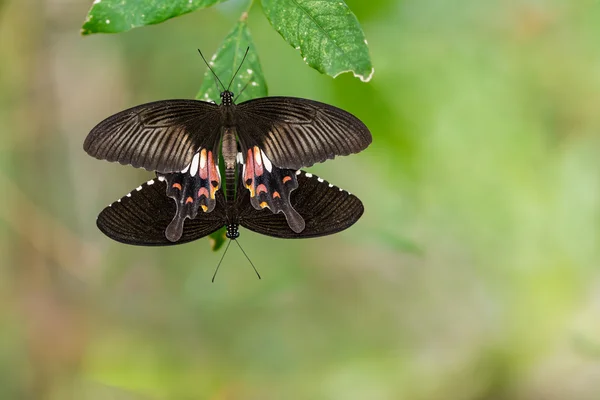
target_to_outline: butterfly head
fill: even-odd
[[[233,104],[233,100],[234,96],[233,92],[229,91],[230,90],[226,90],[220,93],[221,100],[221,105],[223,105],[228,106]]]
[[[239,236],[239,225],[234,223],[231,223],[227,225],[226,236],[227,238],[236,240]]]

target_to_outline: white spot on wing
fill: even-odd
[[[307,178],[311,178],[314,176],[310,173],[305,173],[305,175]]]
[[[325,181],[323,179],[319,177],[317,180],[319,180],[317,181],[321,183]]]
[[[299,171],[298,169],[296,172],[296,175],[300,175],[301,173],[300,169]]]
[[[129,193],[125,196],[127,197],[131,197],[131,193]]]
[[[328,185],[330,189],[331,188],[334,186],[331,184]]]
[[[185,173],[189,170],[190,167],[190,164],[189,164],[180,172]]]
[[[136,191],[141,191],[142,190],[142,186],[138,186],[136,189]]]
[[[241,152],[238,152],[237,155],[237,162],[240,164],[244,164],[244,161],[243,156]]]
[[[195,176],[198,171],[199,155],[199,153],[195,153],[192,160],[190,170],[190,174],[191,176]]]
[[[254,159],[255,161],[259,166],[262,165],[262,162],[260,153],[258,147],[254,147]]]
[[[261,149],[261,156],[263,160],[264,165],[268,172],[271,172],[272,170],[272,164],[271,162]]]
[[[158,176],[158,180],[162,182],[165,181],[165,177],[163,176]]]
[[[200,154],[200,169],[204,169],[206,165],[207,159],[207,155],[206,151],[201,151]]]
[[[154,184],[154,180],[149,180],[147,183],[147,185],[153,185]]]

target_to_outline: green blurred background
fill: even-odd
[[[600,42],[600,7],[596,1],[523,0],[503,1],[347,0],[366,31],[376,72],[370,84],[346,75],[334,80],[312,71],[269,25],[256,3],[248,18],[271,94],[301,96],[334,104],[353,112],[371,128],[375,141],[366,152],[316,166],[310,170],[361,197],[366,213],[352,229],[326,238],[297,241],[272,239],[243,230],[240,240],[264,278],[259,281],[238,248],[231,247],[215,283],[209,282],[221,253],[210,251],[208,240],[170,248],[136,248],[115,243],[98,232],[94,221],[99,210],[150,177],[151,173],[93,159],[81,149],[86,134],[100,120],[127,107],[158,99],[194,97],[205,68],[195,49],[211,55],[238,18],[244,4],[235,1],[120,35],[78,36],[91,0],[4,0],[0,8],[0,399],[482,399],[600,399]]]

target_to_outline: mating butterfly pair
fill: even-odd
[[[169,245],[194,241],[227,225],[226,237],[237,239],[239,225],[265,235],[284,238],[305,238],[327,235],[346,229],[359,219],[364,210],[359,198],[299,169],[342,155],[360,152],[370,144],[372,139],[368,128],[352,114],[330,105],[306,99],[287,97],[265,97],[234,104],[232,91],[224,90],[221,94],[221,105],[197,100],[167,100],[144,104],[115,114],[95,126],[85,140],[84,150],[92,156],[157,172],[157,178],[147,182],[102,211],[96,221],[100,230],[114,240],[133,245]],[[220,155],[224,159],[225,183],[223,187],[219,166]]]

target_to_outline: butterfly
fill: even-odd
[[[223,188],[219,162],[220,157],[224,159],[225,187],[236,198],[234,187],[238,186],[247,189],[250,204],[257,212],[268,208],[271,214],[283,214],[289,228],[298,235],[306,229],[305,217],[291,203],[291,193],[300,186],[294,171],[337,156],[360,152],[372,142],[371,132],[357,117],[339,108],[312,100],[290,97],[263,97],[235,104],[233,93],[222,84],[221,105],[197,100],[165,100],[140,105],[112,115],[94,127],[85,139],[84,150],[93,157],[158,172],[167,182],[165,194],[175,200],[172,224],[167,225],[164,235],[169,241],[176,242],[182,239],[185,219],[196,220],[199,210],[208,215],[203,220],[212,218],[221,221],[223,215],[237,215],[221,205],[221,214],[209,216],[216,208]]]
[[[239,178],[236,195],[228,191],[225,196],[221,190],[216,193],[216,205],[212,213],[199,213],[184,224],[178,219],[176,202],[181,202],[180,191],[176,190],[171,193],[175,201],[165,194],[172,182],[181,181],[183,173],[157,174],[157,178],[150,180],[104,209],[99,215],[97,221],[98,228],[110,238],[126,244],[146,246],[163,246],[187,243],[204,237],[226,226],[226,238],[237,239],[240,225],[252,231],[277,238],[308,238],[329,235],[343,230],[354,224],[363,214],[364,209],[360,200],[355,196],[310,173],[302,171],[284,170],[284,174],[292,174],[297,177],[298,187],[291,193],[290,200],[291,206],[305,219],[305,228],[300,232],[295,232],[289,226],[284,215],[273,213],[265,209],[257,210],[251,203],[250,192],[244,188]],[[173,241],[168,235],[175,235],[179,237],[178,241]]]

